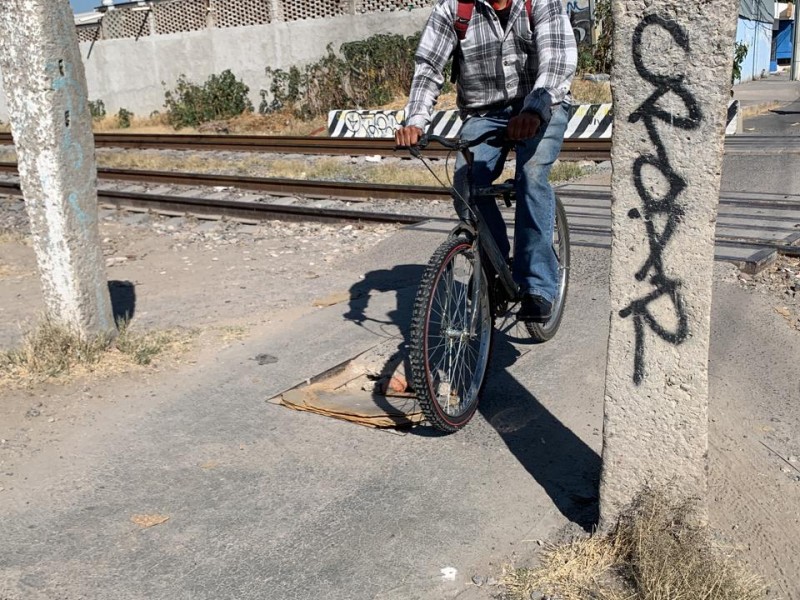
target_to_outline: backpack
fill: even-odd
[[[466,34],[474,9],[475,0],[457,0],[457,12],[454,25],[459,42],[465,38]],[[525,8],[530,21],[532,11],[532,0],[525,0]]]
[[[460,43],[465,38],[470,21],[474,10],[475,0],[457,0],[457,11],[454,26],[458,39],[458,43],[453,53],[453,64],[451,72],[451,83],[456,83],[459,75],[459,61],[457,55]],[[532,12],[532,0],[525,0],[525,9],[530,22]]]

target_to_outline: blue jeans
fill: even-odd
[[[515,175],[516,203],[514,246],[513,277],[523,293],[538,294],[552,303],[557,292],[558,274],[557,258],[552,245],[555,218],[555,193],[547,180],[552,166],[560,152],[568,120],[567,109],[563,105],[553,108],[551,122],[542,126],[535,137],[516,144],[516,171]],[[474,159],[472,172],[473,186],[480,187],[491,185],[502,172],[508,150],[484,144],[473,147]],[[488,112],[481,116],[468,117],[459,133],[463,139],[474,139],[489,131],[497,131],[500,135],[504,134],[509,119],[520,111],[519,102],[505,108]],[[510,246],[503,217],[494,197],[476,197],[475,201],[499,248],[505,257],[509,256]],[[467,188],[467,168],[463,158],[459,153],[454,181],[455,188],[463,195]],[[456,211],[463,220],[468,212],[462,202],[455,200]]]

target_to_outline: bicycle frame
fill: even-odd
[[[475,192],[472,174],[474,159],[474,154],[468,147],[460,150],[466,161],[468,188],[466,192],[466,198],[462,198],[454,189],[451,193],[456,202],[465,202],[468,207],[468,223],[477,242],[478,252],[476,258],[476,264],[480,267],[481,254],[485,254],[499,279],[507,296],[510,301],[517,301],[519,294],[519,287],[514,281],[507,264],[478,208],[477,204],[473,199]],[[479,284],[473,286],[473,293],[476,293]],[[481,271],[476,268],[476,273]],[[478,299],[473,297],[473,301]]]

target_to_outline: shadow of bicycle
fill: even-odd
[[[496,332],[487,383],[479,407],[479,412],[493,428],[519,462],[545,491],[558,509],[565,517],[588,531],[597,523],[599,516],[598,496],[601,461],[600,456],[544,406],[533,393],[515,378],[509,370],[521,355],[515,344],[520,341],[513,328],[508,333]],[[394,370],[400,360],[404,362],[408,374],[408,350],[410,325],[416,288],[425,267],[419,265],[399,265],[392,268],[367,273],[363,280],[351,286],[348,310],[344,316],[364,327],[396,326],[402,334],[395,354],[387,360],[386,372]],[[396,308],[387,313],[385,319],[377,319],[366,316],[371,293],[396,291]],[[429,426],[418,426],[410,430],[414,435],[431,436],[444,435]]]

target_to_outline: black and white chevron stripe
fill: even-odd
[[[404,111],[339,110],[329,112],[328,121],[328,133],[332,137],[391,138],[404,119]],[[612,103],[602,104],[581,104],[572,106],[570,117],[564,139],[610,139],[613,131],[613,114]],[[448,137],[456,137],[461,128],[462,121],[457,110],[435,111],[428,133]],[[728,107],[726,135],[737,134],[740,108],[738,100],[732,100]]]

